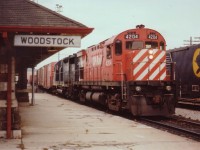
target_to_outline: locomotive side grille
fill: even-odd
[[[165,51],[161,51],[157,49],[153,49],[153,58],[151,59],[149,58],[150,54],[149,55],[149,50],[145,49],[143,49],[137,53],[133,59],[133,72],[134,80],[140,81],[153,80],[166,80],[166,53]]]

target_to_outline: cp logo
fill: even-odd
[[[195,50],[193,57],[193,70],[195,75],[200,78],[200,48],[199,48]]]

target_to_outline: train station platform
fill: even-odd
[[[31,106],[26,103],[20,103],[19,106],[22,123],[22,139],[11,139],[13,140],[0,139],[0,150],[20,150],[24,149],[29,150],[97,150],[142,150],[146,149],[151,150],[174,150],[172,149],[180,150],[184,149],[191,150],[198,150],[200,146],[200,143],[187,138],[179,136],[144,125],[128,119],[117,116],[83,105],[78,104],[74,102],[44,93],[35,93],[35,105]]]

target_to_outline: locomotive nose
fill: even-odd
[[[131,66],[132,65],[133,74],[132,76],[133,80],[141,80],[145,81],[154,80],[165,80],[166,76],[166,69],[165,64],[166,66],[165,59],[166,59],[165,54],[167,52],[157,49],[143,49],[139,51],[135,51],[132,56],[133,56],[132,62]]]

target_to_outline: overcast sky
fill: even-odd
[[[104,40],[125,30],[133,28],[139,24],[144,24],[148,28],[154,29],[161,33],[164,36],[167,43],[167,49],[183,46],[188,43],[183,40],[189,40],[190,36],[195,37],[200,37],[200,21],[199,17],[200,11],[200,0],[34,0],[40,4],[52,10],[56,10],[56,4],[62,5],[62,10],[61,14],[65,16],[81,23],[89,27],[94,28],[94,31],[84,38],[81,42],[81,48],[68,48],[60,52],[60,58],[61,58],[97,43]],[[58,61],[58,56],[57,54],[37,66],[39,67],[44,64],[54,61]]]

